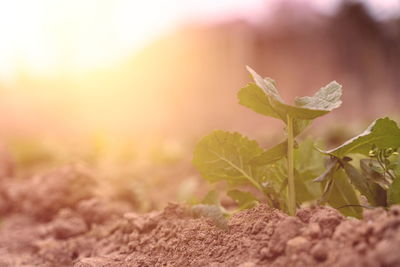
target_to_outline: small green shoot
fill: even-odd
[[[201,140],[196,147],[194,154],[194,164],[204,178],[212,182],[226,181],[232,187],[245,184],[249,184],[264,194],[267,202],[272,206],[286,210],[291,215],[295,214],[298,201],[301,197],[296,197],[295,185],[306,187],[301,179],[295,179],[296,172],[294,156],[295,152],[295,137],[301,133],[316,118],[322,116],[341,105],[341,87],[337,82],[332,82],[318,91],[314,96],[297,98],[294,105],[286,104],[280,96],[273,80],[269,78],[263,78],[252,69],[247,67],[255,82],[247,85],[238,92],[239,103],[260,114],[279,119],[285,123],[287,140],[268,150],[261,148],[256,141],[244,137],[238,133],[233,133],[221,131],[215,131]],[[282,191],[287,185],[286,204],[282,203]],[[247,199],[251,199],[248,194],[244,194]]]
[[[261,201],[265,201],[272,207],[279,208],[294,216],[298,204],[317,200],[318,204],[326,203],[338,209],[346,216],[361,217],[363,207],[388,207],[395,204],[400,204],[400,157],[398,151],[400,147],[400,129],[395,121],[388,118],[377,119],[362,133],[350,139],[334,149],[316,152],[315,143],[309,139],[299,144],[294,140],[314,119],[330,112],[341,105],[341,86],[333,81],[318,91],[314,96],[297,98],[294,105],[288,105],[281,98],[273,80],[269,78],[263,78],[250,68],[248,68],[255,82],[250,83],[238,92],[239,103],[260,114],[279,119],[286,125],[286,140],[267,150],[260,147],[256,141],[247,138],[238,133],[216,131],[205,137],[196,146],[193,162],[203,177],[212,182],[227,182],[229,189],[228,194],[238,205],[238,210],[251,207]],[[240,185],[250,185],[262,193],[264,199],[254,197],[251,193],[238,190]],[[329,156],[324,171],[323,164],[323,155]],[[230,215],[219,203],[218,205],[224,214]],[[357,165],[354,159],[360,160]]]

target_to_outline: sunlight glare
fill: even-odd
[[[65,72],[79,72],[95,67],[105,66],[130,54],[183,21],[193,19],[197,13],[202,13],[204,18],[221,15],[221,10],[243,10],[244,5],[253,8],[256,3],[260,4],[262,0],[242,1],[221,0],[217,6],[214,1],[161,1],[157,0],[141,1],[119,0],[38,0],[34,1],[26,0],[0,1],[0,34],[2,41],[0,45],[0,79],[14,74],[19,71],[28,72],[33,75],[48,75],[61,74]]]
[[[168,25],[170,11],[165,7],[155,9],[145,1],[129,1],[63,0],[59,1],[45,0],[30,1],[22,0],[2,1],[0,5],[0,35],[3,40],[0,44],[0,71],[2,75],[8,75],[19,70],[33,72],[34,75],[59,73],[71,69],[80,70],[109,63],[136,47],[140,47],[164,27]]]

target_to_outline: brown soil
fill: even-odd
[[[101,198],[94,193],[95,183],[83,168],[69,167],[27,180],[17,181],[1,178],[0,187],[0,214],[2,218],[0,229],[0,266],[74,266],[78,267],[127,266],[239,266],[243,267],[266,266],[400,266],[400,207],[393,207],[389,212],[379,209],[366,211],[363,220],[345,218],[335,210],[327,207],[314,207],[300,210],[295,218],[263,205],[236,214],[229,221],[227,230],[216,227],[211,219],[195,217],[190,207],[170,203],[163,211],[156,211],[142,215],[136,214],[129,205]]]

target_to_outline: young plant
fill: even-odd
[[[326,171],[314,181],[321,182],[326,184],[323,196],[332,194],[333,186],[338,180],[334,178],[338,173],[342,172],[348,181],[354,187],[352,192],[346,195],[355,195],[354,188],[367,199],[367,207],[374,207],[378,206],[387,207],[394,204],[400,204],[400,159],[397,151],[400,146],[400,129],[395,121],[388,118],[382,118],[375,121],[361,134],[352,138],[336,148],[322,152],[330,157]],[[361,215],[361,206],[356,198],[348,202],[343,207],[350,207],[356,210],[358,217]],[[357,168],[350,163],[354,157],[362,157],[359,161],[359,168]],[[337,205],[339,203],[331,203]]]
[[[256,141],[247,138],[236,132],[215,131],[201,140],[196,147],[194,154],[194,164],[204,178],[212,182],[225,181],[233,187],[245,184],[253,186],[265,196],[267,202],[272,206],[287,210],[290,215],[294,215],[296,210],[296,202],[304,198],[304,196],[296,196],[295,185],[305,188],[304,181],[295,179],[296,172],[294,159],[295,137],[299,134],[316,118],[326,114],[341,105],[341,87],[335,80],[322,88],[313,96],[300,97],[296,99],[294,105],[286,104],[280,96],[273,80],[269,78],[263,78],[252,69],[247,67],[255,82],[249,84],[238,92],[239,104],[247,107],[260,114],[282,120],[286,126],[286,140],[267,150],[260,147]],[[282,202],[282,192],[287,184],[286,205]],[[243,198],[248,194],[241,194],[241,200],[243,205]],[[239,190],[233,195],[238,195]],[[234,194],[228,192],[228,196]],[[254,202],[254,198],[248,198]]]

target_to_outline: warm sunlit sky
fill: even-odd
[[[235,15],[251,20],[256,19],[261,13],[268,14],[280,0],[149,0],[143,1],[127,0],[14,0],[0,2],[0,79],[12,79],[13,75],[21,69],[34,75],[48,75],[63,71],[69,72],[87,70],[94,67],[101,67],[132,53],[136,50],[157,37],[166,33],[186,21],[191,21],[201,20],[206,22],[211,20],[222,19]],[[366,0],[373,14],[380,19],[391,16],[400,10],[400,0]],[[290,0],[310,4],[325,13],[329,13],[336,7],[338,0]]]

